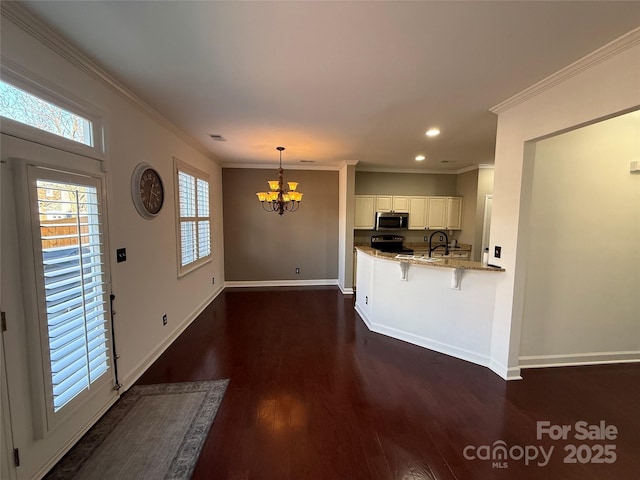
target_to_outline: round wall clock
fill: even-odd
[[[164,189],[162,181],[157,171],[148,164],[144,163],[140,163],[135,168],[132,176],[131,185],[133,202],[140,215],[148,219],[154,218],[160,211],[163,205],[164,199]]]

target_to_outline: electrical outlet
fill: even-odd
[[[494,251],[494,257],[497,258],[501,258],[501,246],[495,246]]]
[[[164,326],[168,325],[167,324],[167,316],[165,313],[162,318],[163,327]]]
[[[298,267],[296,267],[295,272],[296,274],[300,274],[300,268]]]
[[[428,242],[428,235],[425,235],[423,238],[424,243],[425,242]]]
[[[116,250],[116,255],[117,263],[125,262],[126,260],[126,249],[124,248],[120,248]]]
[[[439,239],[440,242],[444,241],[444,237],[445,236],[441,235],[440,234]]]
[[[215,282],[215,277],[212,277],[212,283],[214,286]]]

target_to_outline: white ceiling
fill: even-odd
[[[474,164],[493,164],[496,118],[488,109],[640,25],[640,2],[578,1],[343,2],[85,1],[26,1],[26,6],[208,150],[224,164],[276,164],[278,144],[286,147],[282,162],[291,166],[302,160],[314,161],[318,166],[335,165],[344,160],[359,160],[358,169],[387,169],[455,170]],[[438,126],[443,134],[432,140],[423,134],[431,126]],[[214,142],[208,134],[223,134],[227,142]],[[422,152],[428,160],[418,163],[413,158]]]

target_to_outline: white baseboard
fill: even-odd
[[[512,367],[510,368],[498,362],[492,358],[488,366],[491,370],[499,376],[508,381],[515,380],[522,380],[520,367]]]
[[[225,287],[278,287],[301,286],[338,286],[338,279],[312,279],[310,280],[278,280],[256,281],[225,281]]]
[[[488,356],[452,345],[394,328],[374,323],[368,317],[356,303],[356,310],[369,330],[419,346],[434,351],[441,353],[485,367],[489,366],[490,360]]]
[[[571,354],[541,355],[525,356],[519,357],[519,366],[522,368],[534,368],[557,367],[569,366],[590,365],[640,362],[640,351],[623,351],[619,352],[594,352]]]
[[[340,284],[338,284],[338,286],[340,289],[342,294],[347,295],[353,295],[354,293],[354,292],[353,288],[347,288]]]
[[[357,303],[356,303],[354,308],[365,324],[369,330],[373,331],[372,324],[372,323],[368,317],[361,308],[359,304]]]
[[[180,335],[224,289],[224,287],[220,287],[208,297],[179,324],[171,333],[167,339],[163,342],[140,362],[126,377],[119,379],[122,386],[120,393],[126,392],[140,377]]]

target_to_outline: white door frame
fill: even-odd
[[[35,262],[33,248],[29,248],[32,233],[26,180],[27,163],[99,178],[103,188],[102,200],[105,216],[104,229],[105,281],[110,292],[110,266],[109,255],[106,190],[106,178],[98,161],[2,134],[2,160],[7,160],[9,164],[3,164],[4,173],[2,177],[4,201],[2,203],[3,241],[3,282],[1,286],[2,307],[7,310],[7,331],[3,333],[6,377],[0,386],[7,395],[10,407],[10,424],[3,419],[2,434],[10,436],[7,444],[2,446],[2,459],[8,458],[9,464],[13,464],[13,447],[20,450],[20,465],[10,473],[17,480],[41,478],[106,411],[118,398],[117,392],[105,385],[100,394],[87,404],[80,406],[73,414],[49,431],[38,431],[43,424],[39,415],[46,405],[42,403],[42,378],[38,379],[34,371],[41,367],[39,341],[34,341],[35,325],[38,320],[34,320],[32,290],[31,284],[35,284],[33,269],[27,267]],[[5,416],[5,404],[3,400],[2,409]]]
[[[483,220],[482,242],[482,246],[480,254],[481,259],[486,247],[487,248],[491,246],[489,244],[490,238],[490,227],[491,221],[492,205],[493,195],[488,193],[485,197]]]

